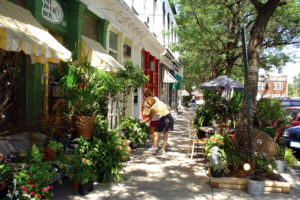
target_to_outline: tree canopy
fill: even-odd
[[[250,1],[238,0],[177,0],[179,13],[177,19],[177,31],[179,38],[179,43],[172,47],[180,52],[182,65],[184,66],[184,76],[186,81],[186,85],[188,90],[193,86],[218,76],[226,74],[242,82],[243,76],[242,47],[241,40],[241,27],[245,26],[248,37],[249,33],[252,28],[261,8],[256,9],[258,5],[262,5],[267,2],[255,0]],[[274,68],[279,69],[292,59],[289,55],[281,51],[284,46],[289,45],[298,45],[299,41],[300,13],[300,7],[299,0],[291,0],[289,1],[281,1],[271,17],[265,30],[263,39],[260,45],[262,50],[259,56],[259,67],[268,70]]]

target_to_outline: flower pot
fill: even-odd
[[[263,177],[255,177],[255,178],[251,176],[248,176],[247,178],[247,182],[248,192],[251,196],[255,197],[259,197],[263,195],[265,183],[265,178]]]
[[[78,194],[83,196],[84,195],[88,194],[88,183],[84,184],[78,184],[79,186],[78,190]]]
[[[137,149],[137,144],[133,143],[130,143],[131,150],[132,149]]]
[[[88,191],[90,192],[94,190],[94,182],[92,181],[90,181],[87,183],[88,187]]]
[[[286,164],[286,161],[284,160],[275,160],[275,162],[277,165],[277,169],[278,173],[284,173]]]
[[[95,116],[91,116],[73,115],[72,117],[73,125],[75,129],[75,136],[78,137],[82,136],[85,139],[89,139],[92,137],[92,133],[94,125],[94,122],[96,118]]]
[[[211,167],[210,169],[210,174],[213,178],[214,177],[218,178],[223,176],[224,172],[224,170],[213,170]]]

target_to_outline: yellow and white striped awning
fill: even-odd
[[[67,61],[71,59],[71,52],[63,46],[49,33],[42,27],[32,15],[29,11],[19,6],[9,2],[5,0],[0,0],[0,48],[1,48],[7,51],[13,51],[17,52],[22,51],[26,54],[31,56],[32,63],[38,62],[42,64],[49,63],[47,62],[57,63],[61,60],[63,61]]]
[[[124,69],[124,67],[110,55],[107,52],[102,46],[101,44],[96,41],[95,41],[84,36],[82,36],[82,54],[86,56],[91,65],[92,66],[106,71],[111,73],[115,73],[120,69]]]

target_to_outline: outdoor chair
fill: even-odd
[[[199,152],[198,150],[201,149],[201,153],[204,153],[204,149],[205,145],[204,141],[200,141],[202,140],[197,137],[197,132],[195,131],[194,124],[193,120],[189,120],[188,122],[189,132],[189,142],[188,153],[188,157],[190,154],[190,158],[193,159],[195,151],[195,149],[197,149],[197,153]]]

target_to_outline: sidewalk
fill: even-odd
[[[208,177],[204,168],[205,164],[194,160],[192,161],[186,156],[188,141],[188,128],[187,121],[193,117],[193,111],[190,109],[179,110],[179,114],[174,114],[175,122],[175,130],[169,133],[168,152],[165,154],[152,155],[148,150],[150,143],[147,143],[146,148],[141,148],[131,151],[131,160],[127,162],[124,170],[125,174],[123,183],[113,184],[107,187],[101,184],[96,185],[93,192],[85,196],[79,196],[77,192],[70,183],[59,185],[54,189],[54,200],[73,200],[124,199],[133,200],[137,199],[148,200],[196,199],[206,199],[213,200],[234,199],[238,200],[243,199],[255,199],[248,195],[246,191],[231,190],[225,189],[211,188],[208,183]],[[292,185],[291,194],[272,193],[266,194],[261,198],[256,199],[300,199],[300,169],[283,175]],[[160,142],[162,144],[162,135]]]

